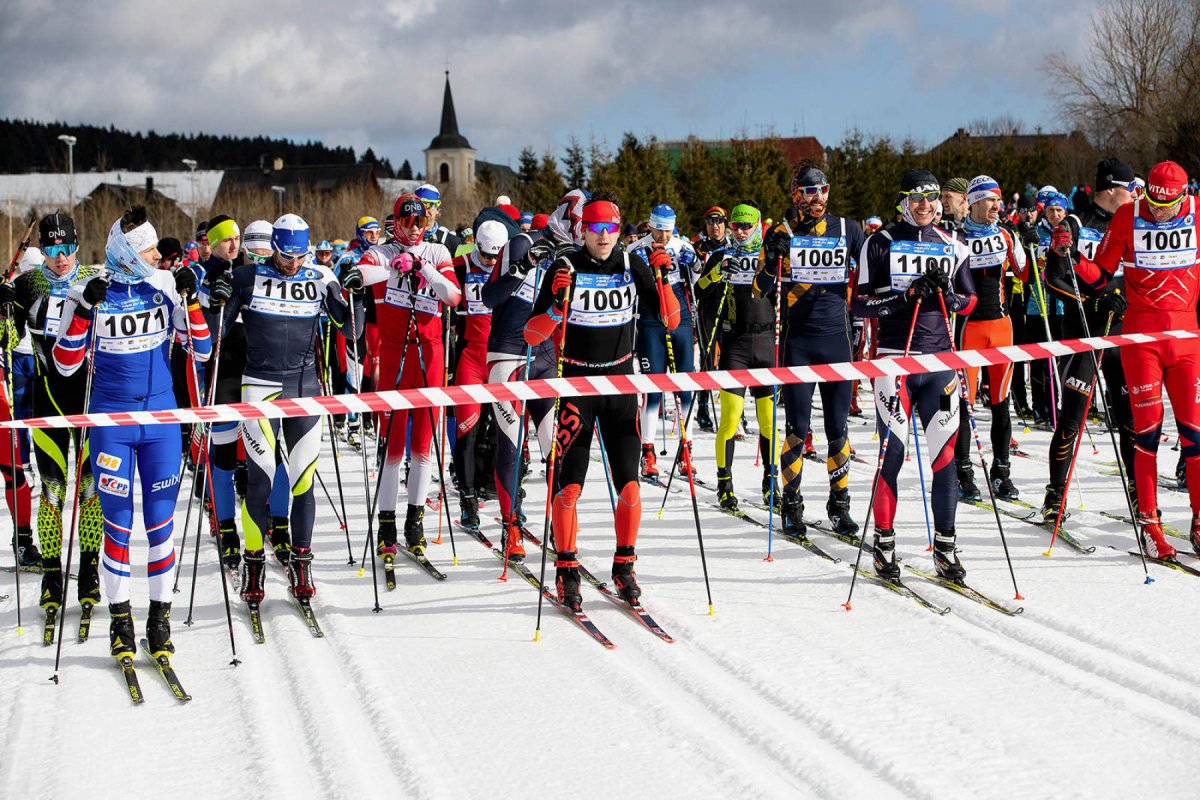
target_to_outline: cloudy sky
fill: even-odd
[[[154,2],[148,0],[5,0],[0,42],[0,116],[97,124],[140,130],[272,135],[354,146],[423,169],[423,149],[438,129],[445,65],[449,65],[460,127],[484,160],[513,164],[523,145],[560,153],[571,135],[615,145],[624,131],[667,138],[718,138],[773,129],[781,135],[812,135],[835,145],[850,127],[932,145],[974,120],[1010,115],[1029,129],[1060,130],[1064,125],[1046,91],[1054,79],[1043,66],[1051,52],[1078,58],[1087,50],[1092,2],[1061,0],[1054,4],[969,0],[935,2],[762,0],[608,0],[602,3],[534,0],[341,0]]]

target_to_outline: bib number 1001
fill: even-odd
[[[605,290],[599,289],[591,289],[577,292],[576,302],[582,311],[603,311],[623,309],[629,306],[632,300],[632,289],[628,286],[621,288],[614,288]]]

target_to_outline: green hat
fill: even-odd
[[[761,212],[756,208],[747,204],[739,204],[733,208],[730,214],[729,219],[731,223],[746,222],[757,224],[761,221]]]
[[[966,195],[969,189],[969,185],[966,179],[959,177],[954,177],[944,182],[941,188],[945,191],[950,191]]]

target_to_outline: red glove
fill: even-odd
[[[1060,256],[1065,256],[1070,250],[1072,246],[1072,234],[1069,228],[1064,224],[1056,228],[1051,235],[1051,249]]]
[[[671,268],[672,262],[671,255],[664,249],[660,248],[656,248],[651,251],[649,258],[649,264],[654,270],[656,277],[661,280]]]
[[[573,274],[571,270],[565,266],[557,268],[553,277],[551,286],[553,295],[557,298],[562,291],[570,287],[573,280]]]

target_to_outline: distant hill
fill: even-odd
[[[377,159],[370,148],[358,159],[353,148],[327,146],[313,141],[301,143],[261,136],[251,138],[205,134],[141,133],[88,125],[74,125],[58,122],[47,123],[3,118],[0,122],[0,173],[65,172],[67,168],[66,146],[56,138],[66,133],[79,138],[74,150],[74,167],[77,172],[115,169],[140,171],[179,170],[184,157],[196,160],[200,168],[209,170],[257,166],[279,158],[288,166],[374,163],[382,176],[396,177],[388,159]]]

